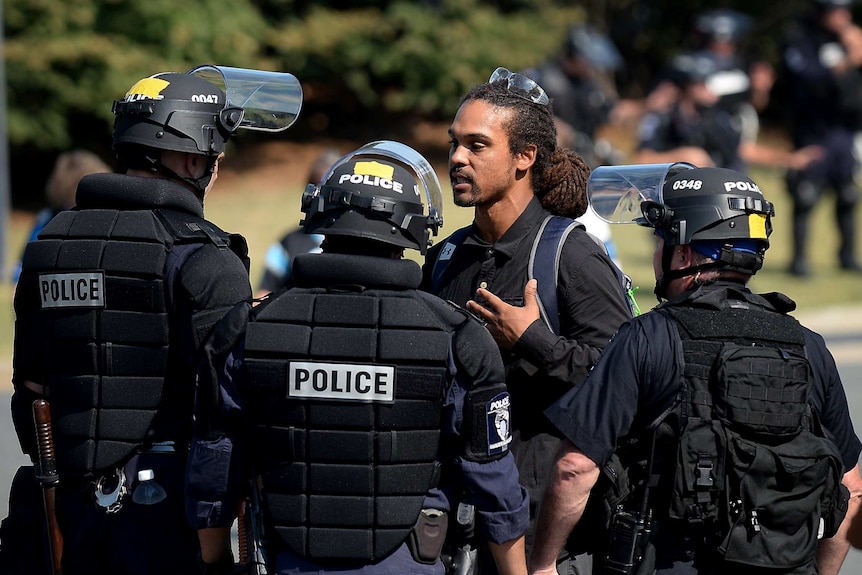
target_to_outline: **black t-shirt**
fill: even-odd
[[[636,435],[671,407],[678,394],[682,380],[682,344],[675,330],[673,320],[661,313],[651,312],[634,319],[622,327],[607,347],[584,383],[572,390],[546,411],[546,415],[573,444],[599,465],[603,465],[615,450],[620,439],[627,435]],[[809,402],[820,416],[821,422],[840,450],[845,469],[849,470],[857,464],[862,446],[853,428],[846,397],[835,363],[821,336],[804,328],[807,355],[814,373],[814,385]],[[745,290],[753,301],[758,297]]]

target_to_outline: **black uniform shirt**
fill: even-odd
[[[568,235],[560,259],[557,296],[562,335],[555,335],[542,320],[534,321],[510,351],[502,350],[507,369],[507,381],[513,400],[513,427],[524,437],[540,432],[554,432],[540,413],[567,390],[582,381],[602,350],[618,327],[631,317],[613,264],[598,244],[579,228]],[[524,288],[528,280],[528,265],[533,242],[547,213],[535,197],[522,214],[494,245],[481,240],[474,228],[455,251],[443,277],[438,295],[463,307],[480,286],[487,289],[511,305],[524,306]],[[432,268],[440,249],[446,244],[444,240],[429,250],[424,271],[423,288],[430,291]]]
[[[682,345],[671,319],[661,313],[651,312],[634,319],[622,327],[610,343],[584,383],[574,389],[545,413],[570,441],[601,467],[610,457],[622,437],[630,434],[635,435],[671,407],[678,394],[682,378]],[[811,406],[819,413],[822,424],[839,448],[846,471],[857,465],[862,446],[854,431],[844,390],[834,361],[821,336],[804,327],[806,352],[814,373],[814,385],[810,399]],[[755,304],[764,299],[733,283],[735,293],[744,294],[747,302]],[[728,283],[701,288],[700,293],[728,289]]]

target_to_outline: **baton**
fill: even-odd
[[[48,402],[42,398],[33,402],[33,411],[39,459],[36,476],[42,487],[44,507],[48,528],[49,542],[52,564],[53,575],[62,575],[63,538],[56,515],[56,487],[59,483],[59,475],[57,471],[51,422],[51,416]]]
[[[254,536],[249,533],[250,531],[249,519],[246,513],[247,509],[247,503],[246,499],[240,499],[238,504],[237,523],[238,546],[239,562],[242,566],[248,563],[249,557],[249,548],[250,540]]]

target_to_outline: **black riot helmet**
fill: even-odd
[[[226,105],[225,92],[213,84],[197,76],[177,73],[162,73],[142,79],[132,86],[123,98],[114,102],[113,111],[115,115],[113,146],[119,160],[129,168],[164,172],[193,186],[201,198],[210,181],[218,156],[222,153],[229,138],[243,119],[243,109]],[[207,160],[207,168],[201,178],[182,178],[162,164],[160,150],[181,152],[204,156]]]
[[[565,54],[570,57],[575,56],[581,56],[595,69],[606,71],[614,71],[622,67],[623,59],[616,46],[609,36],[585,24],[575,24],[570,27],[567,33],[564,45]]]
[[[715,59],[704,53],[692,52],[684,52],[675,55],[671,58],[668,67],[668,75],[670,80],[680,88],[683,89],[694,84],[705,83],[717,70],[717,65]]]
[[[695,30],[704,37],[714,41],[718,41],[738,43],[745,34],[751,29],[753,22],[752,17],[731,9],[716,9],[702,13],[695,20]]]
[[[238,128],[274,132],[285,130],[296,120],[302,105],[302,91],[298,81],[292,74],[209,65],[195,67],[187,73],[160,73],[140,80],[133,85],[123,98],[114,102],[113,109],[115,115],[113,145],[118,157],[128,168],[161,171],[187,182],[202,193],[208,184],[217,158],[223,152],[228,141]],[[203,177],[195,179],[179,177],[161,163],[161,151],[173,151],[205,156],[209,169]]]
[[[660,200],[648,199],[641,203],[642,220],[637,223],[658,229],[668,245],[681,245],[704,241],[733,243],[752,242],[765,252],[769,245],[768,238],[772,231],[771,218],[774,214],[773,205],[765,199],[759,187],[748,177],[733,170],[722,168],[695,168],[674,174],[664,182]]]
[[[670,280],[694,274],[701,270],[720,268],[753,275],[761,268],[772,230],[773,205],[765,199],[758,185],[744,174],[726,168],[697,168],[689,163],[600,166],[592,172],[587,186],[590,203],[601,218],[610,223],[635,223],[655,229],[664,242],[662,258],[662,275],[656,286],[656,294],[661,299]],[[686,245],[715,261],[683,269],[671,270],[670,264],[674,245]]]
[[[140,80],[126,93],[125,97],[114,102],[113,110],[115,117],[113,140],[115,149],[122,153],[123,146],[131,144],[163,150],[168,150],[215,157],[223,151],[230,136],[240,124],[243,115],[242,108],[226,107],[225,92],[213,84],[197,76],[179,73],[161,73]]]
[[[671,279],[693,275],[702,270],[720,268],[753,276],[762,266],[765,252],[769,245],[768,238],[772,231],[771,218],[774,214],[773,205],[765,199],[760,189],[750,178],[733,170],[721,168],[696,168],[676,174],[664,183],[660,200],[646,200],[641,203],[642,220],[637,223],[655,228],[657,234],[663,238],[662,275],[657,281],[655,292],[660,302]],[[696,252],[711,258],[712,262],[675,270],[670,267],[674,246],[689,244]]]
[[[201,198],[211,179],[217,158],[223,151],[230,136],[240,124],[244,110],[236,107],[226,107],[225,92],[210,82],[193,75],[177,73],[161,73],[143,79],[134,84],[123,98],[114,102],[113,111],[115,115],[113,146],[119,160],[129,168],[164,172],[193,186]],[[160,151],[167,150],[204,156],[207,160],[207,168],[201,178],[182,178],[162,164]]]
[[[331,167],[318,184],[310,184],[303,195],[301,208],[306,217],[302,221],[304,232],[331,236],[344,236],[368,239],[404,248],[417,249],[424,255],[430,244],[430,235],[436,235],[442,224],[442,196],[438,179],[432,167],[420,154],[408,146],[394,141],[384,140],[370,143],[344,156]]]

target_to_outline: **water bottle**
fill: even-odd
[[[142,469],[138,471],[138,484],[134,491],[132,498],[133,502],[143,505],[153,505],[160,502],[166,498],[166,493],[163,487],[153,479],[155,475],[153,469]]]

